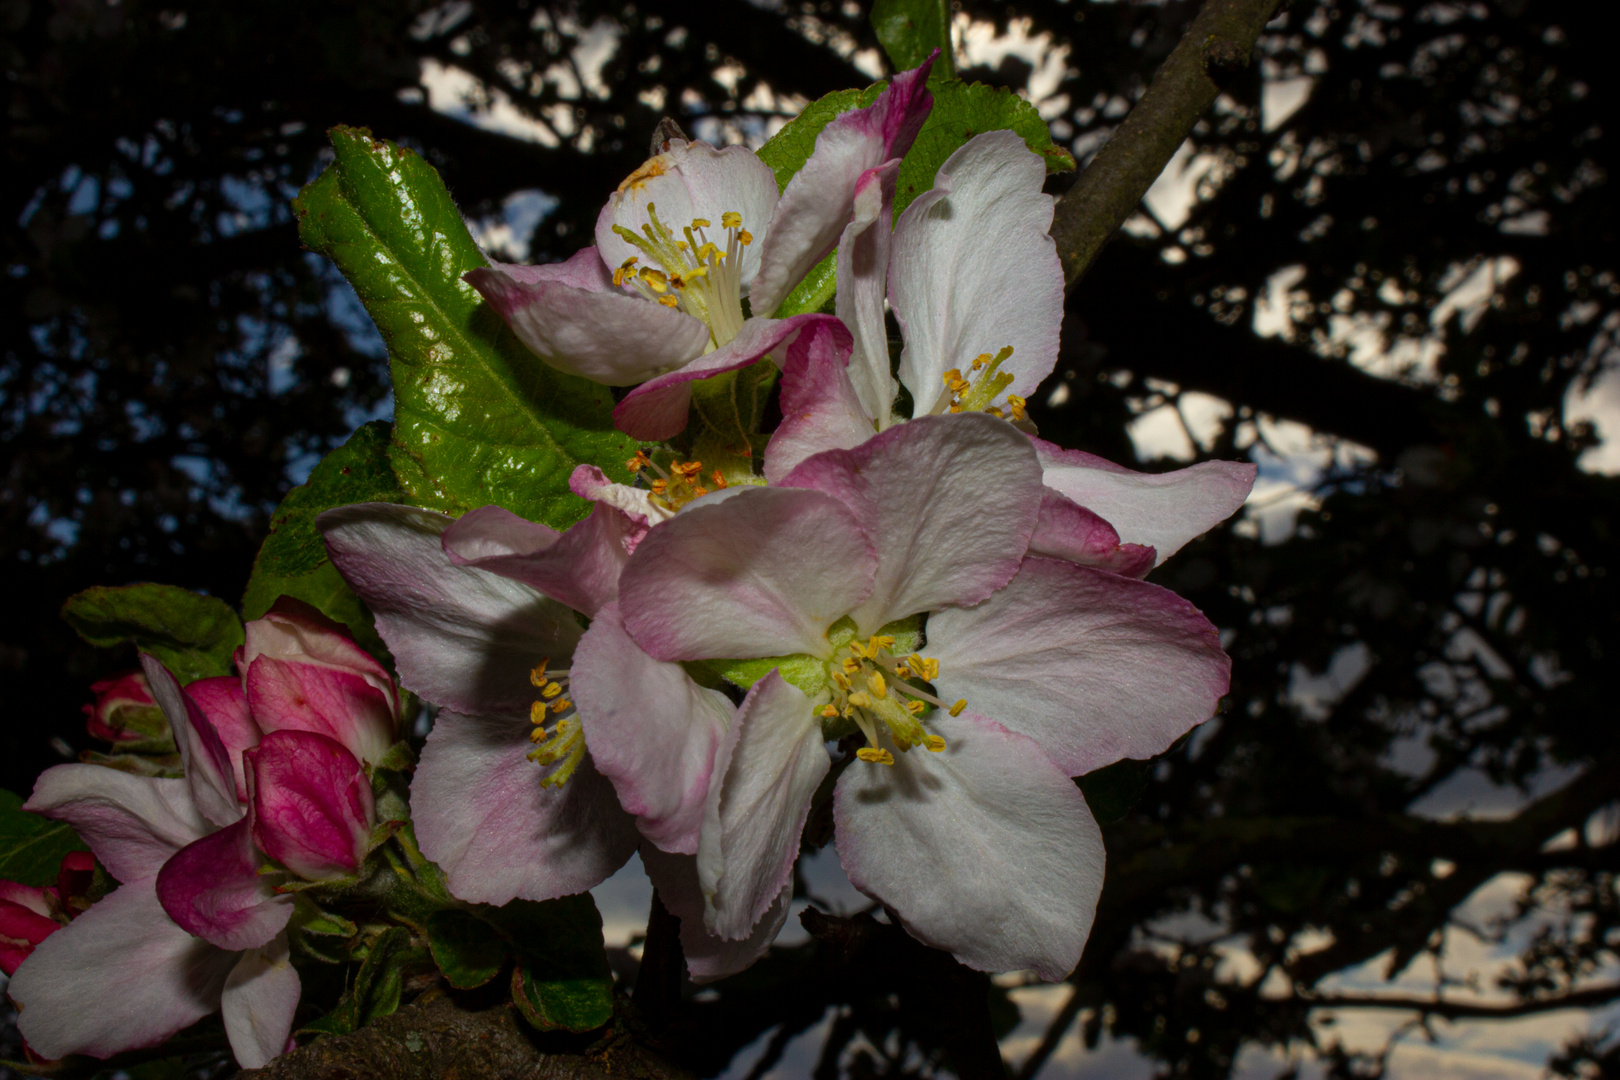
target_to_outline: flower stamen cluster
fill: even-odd
[[[893,755],[879,744],[878,725],[885,727],[895,745],[902,753],[919,744],[936,754],[947,747],[942,736],[927,732],[919,721],[935,708],[944,708],[954,718],[967,707],[964,699],[948,705],[929,691],[906,680],[929,682],[938,677],[939,661],[913,653],[899,660],[892,653],[896,640],[892,635],[873,635],[864,643],[855,639],[847,645],[850,654],[829,672],[834,689],[832,700],[817,711],[826,720],[841,718],[853,721],[870,744],[857,751],[858,759],[873,764],[894,765]]]
[[[541,693],[530,709],[531,729],[528,740],[535,745],[525,755],[545,770],[540,782],[542,786],[560,788],[567,783],[584,757],[585,745],[581,723],[573,702],[567,695],[570,669],[550,669],[547,656],[529,672],[530,683]]]
[[[710,328],[711,348],[717,348],[734,339],[742,326],[740,250],[753,242],[753,235],[744,227],[739,212],[723,212],[721,220],[726,236],[724,249],[709,239],[705,230],[713,226],[710,220],[698,217],[682,230],[682,241],[658,218],[655,204],[647,204],[648,223],[643,224],[640,235],[622,225],[614,225],[612,230],[658,266],[637,266],[643,256],[630,256],[613,273],[614,286],[632,287],[646,298],[699,319]]]
[[[1014,348],[1009,344],[993,356],[988,353],[981,354],[970,364],[970,370],[977,374],[971,379],[965,378],[959,368],[951,368],[943,374],[942,380],[949,393],[941,397],[934,410],[935,414],[947,411],[952,413],[983,411],[993,416],[1019,421],[1027,420],[1025,397],[1009,393],[1006,398],[1008,408],[1005,412],[993,403],[998,395],[1012,385],[1015,380],[1014,374],[997,371],[1013,354]]]
[[[639,452],[625,463],[627,470],[644,480],[654,502],[673,512],[713,490],[725,489],[728,484],[722,472],[716,468],[708,477],[714,488],[704,487],[701,475],[702,461],[672,462],[668,471],[660,467],[643,452]],[[652,478],[646,478],[645,473],[653,474]]]

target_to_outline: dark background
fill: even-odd
[[[1070,299],[1058,404],[1033,408],[1044,437],[1130,462],[1132,419],[1168,404],[1186,415],[1196,456],[1260,460],[1268,509],[1191,545],[1153,578],[1191,598],[1224,630],[1236,671],[1220,717],[1160,762],[1091,781],[1111,856],[1102,910],[1058,1028],[1130,1039],[1168,1075],[1225,1077],[1237,1056],[1269,1076],[1314,1044],[1319,1070],[1375,1076],[1382,1057],[1337,1047],[1332,1028],[1307,1023],[1313,1007],[1352,1013],[1366,1003],[1327,976],[1376,960],[1389,975],[1422,971],[1458,932],[1499,947],[1511,961],[1472,985],[1392,990],[1416,1018],[1490,1020],[1614,1002],[1620,929],[1617,832],[1615,480],[1580,468],[1595,432],[1564,420],[1565,400],[1613,365],[1620,310],[1611,188],[1617,91],[1604,5],[1585,0],[1394,4],[1295,0],[1195,134],[1199,197],[1184,223],[1142,216],[1101,255]],[[38,769],[88,746],[78,712],[90,681],[132,660],[80,645],[56,614],[67,595],[91,585],[155,579],[238,600],[271,508],[323,453],[388,405],[386,359],[362,311],[332,268],[299,248],[287,202],[325,163],[324,128],[349,122],[417,148],[439,167],[469,219],[506,224],[505,257],[562,258],[584,242],[603,196],[643,158],[650,132],[666,111],[704,138],[758,140],[807,98],[870,81],[853,60],[879,56],[861,4],[418,2],[0,0],[6,131],[0,175],[0,567],[0,766],[4,787],[27,792]],[[942,1060],[928,1029],[881,992],[805,980],[810,948],[782,953],[703,1006],[706,1034],[687,1056],[710,1073],[767,1031],[775,1050],[835,1009],[816,1077],[931,1074]],[[1068,47],[1063,76],[1041,98],[1058,140],[1093,153],[1178,38],[1197,5],[974,0],[957,11]],[[1552,1060],[1563,1075],[1617,1075],[1616,1040],[1598,1022]],[[475,77],[449,114],[429,107],[422,72],[451,68]],[[1468,926],[1461,904],[1483,886],[1504,883],[1520,907]],[[1268,85],[1291,80],[1309,94],[1284,120],[1262,110]],[[1024,88],[1031,66],[1015,59],[964,76]],[[545,143],[503,132],[507,114],[544,122]],[[1494,286],[1457,305],[1458,283],[1493,266]],[[1216,961],[1231,947],[1254,959],[1242,973]]]

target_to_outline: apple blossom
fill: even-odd
[[[800,462],[821,450],[853,447],[900,421],[894,411],[898,387],[891,374],[884,314],[885,294],[905,337],[897,374],[913,400],[912,416],[983,410],[1025,425],[1024,401],[1055,367],[1063,309],[1063,275],[1050,234],[1052,199],[1041,192],[1045,165],[1013,132],[993,131],[973,137],[941,166],[932,188],[909,205],[889,232],[894,171],[876,167],[859,178],[852,220],[839,241],[837,311],[849,335],[809,328],[786,353],[781,397],[783,421],[772,437],[765,460],[766,479],[777,483]],[[1137,576],[1237,510],[1247,497],[1257,470],[1248,463],[1207,462],[1161,475],[1134,472],[1095,456],[1035,440],[1044,477],[1042,524],[1031,550]]]
[[[983,970],[1033,969],[1061,979],[1077,963],[1102,881],[1101,835],[1071,777],[1127,756],[1150,757],[1211,715],[1230,667],[1212,626],[1190,605],[1161,588],[1095,568],[1027,554],[1041,514],[1042,470],[1033,444],[1005,422],[980,414],[927,417],[802,462],[774,487],[735,489],[695,502],[642,538],[619,580],[618,600],[599,611],[575,654],[571,678],[591,753],[653,845],[670,854],[694,854],[708,931],[733,942],[751,938],[788,883],[812,795],[831,766],[823,737],[848,731],[866,742],[836,784],[837,850],[853,882],[896,912],[912,934]],[[750,688],[730,717],[688,674],[692,664]]]
[[[640,439],[668,439],[684,427],[692,380],[741,368],[776,349],[816,315],[771,319],[791,290],[836,244],[847,223],[859,179],[870,169],[904,157],[933,104],[925,83],[933,59],[894,77],[872,105],[840,114],[819,133],[812,155],[779,193],[773,171],[750,150],[675,139],[623,182],[598,215],[595,244],[562,263],[548,266],[492,265],[466,275],[528,347],[553,366],[611,386],[642,383],[614,410],[617,426]]]
[[[156,1045],[207,1014],[221,1010],[233,1053],[243,1067],[260,1067],[284,1050],[300,993],[300,979],[289,963],[285,925],[291,913],[291,897],[277,897],[251,857],[250,820],[236,796],[228,754],[205,715],[160,663],[143,656],[143,665],[154,695],[167,716],[182,758],[184,778],[143,777],[91,764],[58,765],[42,774],[25,808],[70,823],[120,886],[40,943],[13,975],[7,991],[19,1007],[19,1029],[34,1051],[52,1059],[78,1053],[104,1058],[124,1050]]]
[[[88,907],[85,897],[93,881],[94,861],[88,852],[74,851],[64,856],[59,866],[58,879],[55,885],[36,887],[0,878],[0,971],[10,976],[42,941]]]

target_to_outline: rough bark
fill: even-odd
[[[650,1050],[617,1023],[600,1034],[580,1037],[536,1035],[519,1017],[510,1002],[472,1006],[445,994],[417,1001],[349,1035],[325,1038],[276,1059],[266,1068],[238,1073],[240,1080],[433,1080],[443,1077],[474,1080],[687,1080],[690,1075]]]
[[[1259,35],[1281,4],[1281,0],[1206,0],[1181,40],[1155,74],[1147,90],[1058,205],[1052,229],[1069,288],[1074,285],[1121,224],[1135,211],[1142,198],[1221,90],[1219,83],[1226,73],[1247,65]]]

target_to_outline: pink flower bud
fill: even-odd
[[[90,688],[96,699],[94,704],[83,706],[88,733],[94,738],[107,741],[120,748],[135,743],[148,743],[151,749],[167,749],[172,752],[172,739],[166,719],[151,694],[145,675],[139,671],[134,671],[93,683]]]
[[[246,624],[245,643],[236,658],[243,675],[247,702],[257,727],[265,733],[284,730],[316,732],[341,742],[360,761],[375,764],[396,739],[399,705],[394,685],[386,670],[338,626],[307,605],[284,597],[262,618]]]
[[[44,939],[89,907],[87,895],[93,882],[94,861],[89,852],[70,852],[62,861],[56,886],[34,887],[0,878],[0,970],[10,977]]]
[[[358,760],[339,742],[317,733],[286,730],[268,733],[257,747],[244,753],[253,795],[254,835],[260,850],[306,880],[325,880],[354,873],[366,855],[373,823],[374,805],[370,782]]]

